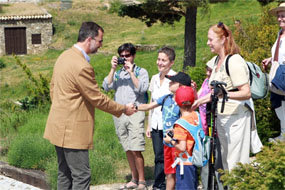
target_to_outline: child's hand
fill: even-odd
[[[197,87],[197,85],[195,81],[191,80],[191,87],[194,88],[192,89],[196,91]]]
[[[169,144],[171,141],[172,139],[169,135],[168,137],[168,133],[165,134],[167,135],[165,135],[163,140],[167,143]]]
[[[171,138],[167,135],[166,135],[163,140],[166,141],[164,142],[169,144],[171,140]]]

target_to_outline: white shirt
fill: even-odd
[[[282,37],[280,40],[279,50],[278,59],[278,63],[281,64],[285,64],[285,37]],[[277,43],[278,37],[277,39],[272,47],[271,51],[272,55],[272,59],[274,59],[274,56]]]
[[[149,88],[150,93],[151,91],[151,96],[152,100],[150,101],[155,101],[159,98],[163,96],[171,93],[169,90],[169,86],[170,80],[166,78],[163,81],[162,85],[160,85],[160,73],[156,74],[157,75],[152,76]],[[163,130],[162,117],[161,106],[152,109],[151,112],[151,117],[149,122],[151,126],[151,129],[162,130]],[[168,75],[174,75],[177,73],[171,69],[167,74]]]
[[[75,47],[82,52],[84,56],[88,63],[90,62],[90,58],[86,52],[80,47],[76,44],[74,44],[74,48]]]

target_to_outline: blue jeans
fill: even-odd
[[[151,135],[153,147],[155,158],[154,179],[155,177],[154,181],[153,188],[165,189],[166,187],[165,181],[164,164],[164,158],[163,139],[163,132],[162,130],[158,130],[152,129]]]

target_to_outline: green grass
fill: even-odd
[[[103,46],[97,54],[91,56],[91,63],[94,68],[97,82],[101,85],[104,78],[110,70],[110,60],[116,53],[117,47],[123,43],[130,42],[137,44],[155,44],[159,47],[166,45],[174,47],[177,55],[174,67],[176,71],[182,70],[184,50],[184,18],[172,26],[158,23],[149,28],[141,21],[125,17],[118,17],[115,13],[111,14],[102,8],[102,1],[85,1],[79,0],[73,3],[73,8],[65,11],[59,11],[59,2],[50,0],[41,3],[53,16],[53,22],[56,32],[49,50],[41,54],[20,56],[20,61],[28,66],[37,78],[39,73],[49,78],[52,74],[52,68],[57,58],[63,50],[68,48],[76,42],[78,30],[82,21],[93,20],[105,29]],[[30,167],[45,170],[48,176],[52,187],[56,188],[56,158],[53,146],[46,141],[42,137],[48,112],[48,107],[26,112],[20,110],[13,102],[29,95],[28,89],[31,85],[24,72],[15,63],[15,59],[11,56],[3,56],[2,59],[6,66],[0,70],[0,142],[5,151],[1,153],[0,160],[7,160],[12,163],[24,162],[16,155],[26,156],[25,158],[30,161]],[[90,166],[92,170],[92,184],[122,182],[130,178],[130,172],[126,158],[116,136],[112,116],[96,109],[96,118],[94,138],[95,149],[90,151]],[[234,20],[239,19],[244,23],[249,22],[256,23],[261,11],[260,6],[256,0],[231,0],[226,3],[211,4],[209,11],[206,15],[202,15],[202,10],[198,9],[197,26],[197,63],[199,67],[191,68],[189,74],[199,85],[205,77],[198,74],[212,55],[207,45],[207,31],[211,25],[221,21],[233,28]],[[157,55],[156,51],[138,52],[135,60],[136,64],[147,69],[150,78],[157,73],[156,61]],[[144,153],[145,161],[146,179],[153,179],[153,154],[151,140],[146,138],[146,149]],[[32,154],[40,155],[35,159],[28,157],[29,152],[21,151],[27,148],[31,150],[40,149]],[[46,155],[46,163],[43,167],[40,154]],[[42,147],[47,147],[48,155]],[[108,93],[111,97],[113,93]]]

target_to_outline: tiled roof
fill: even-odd
[[[0,20],[21,20],[36,19],[47,19],[52,18],[52,15],[48,13],[44,14],[38,15],[20,15],[0,16]]]
[[[13,3],[9,4],[6,4],[8,5],[2,7],[3,11],[4,12],[0,14],[0,21],[13,20],[20,20],[39,19],[48,19],[52,18],[52,15],[50,14],[44,9],[40,7],[33,3]]]

